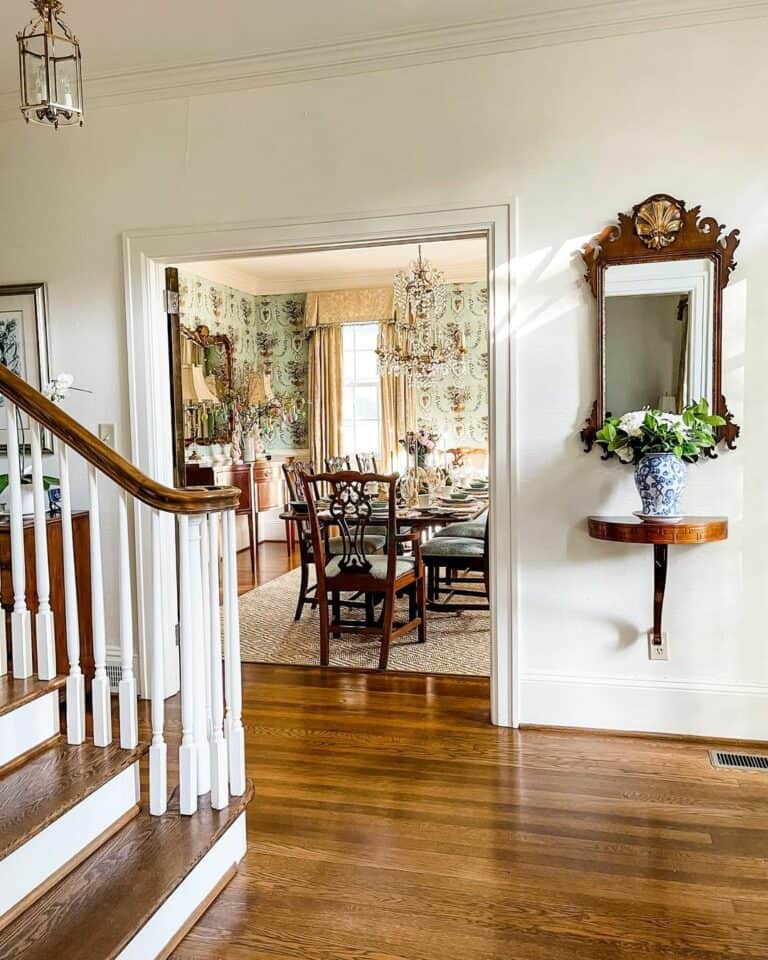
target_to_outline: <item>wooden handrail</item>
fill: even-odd
[[[233,509],[238,505],[241,491],[233,487],[195,487],[176,489],[157,482],[139,470],[129,461],[106,445],[90,431],[22,379],[0,364],[0,393],[48,430],[100,471],[109,477],[121,488],[146,505],[173,514],[203,514]]]

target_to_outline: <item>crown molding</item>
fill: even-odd
[[[494,20],[451,25],[244,57],[118,73],[86,78],[86,110],[121,104],[190,97],[354,75],[499,54],[626,35],[740,21],[768,17],[768,0],[742,0],[732,3],[722,0],[677,0],[672,11],[668,0],[606,0],[580,7]],[[0,121],[19,116],[16,90],[0,94]]]

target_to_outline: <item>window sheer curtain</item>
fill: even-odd
[[[416,429],[416,393],[415,384],[406,378],[388,373],[380,374],[381,442],[382,447],[380,462],[385,473],[396,471],[400,439],[404,437],[407,431]],[[380,341],[383,347],[394,347],[396,338],[394,322],[380,323]]]

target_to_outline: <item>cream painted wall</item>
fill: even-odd
[[[766,224],[768,136],[759,92],[768,86],[765,20],[574,45],[247,92],[94,111],[82,131],[49,132],[14,122],[0,126],[0,222],[4,224],[0,282],[46,279],[50,294],[53,370],[70,370],[95,396],[73,396],[68,408],[88,424],[114,420],[123,450],[129,441],[120,233],[125,229],[348,213],[517,200],[520,461],[522,718],[531,721],[768,737],[768,605],[763,556],[768,524],[765,446],[768,281]],[[636,506],[630,471],[581,452],[575,436],[594,399],[594,315],[577,252],[580,244],[621,211],[653,192],[670,191],[744,233],[737,271],[726,293],[724,382],[729,404],[745,428],[740,450],[690,472],[689,511],[729,514],[732,534],[726,544],[673,550],[666,624],[673,658],[666,664],[648,662],[644,634],[650,623],[652,562],[648,549],[590,542],[583,522],[588,513],[626,513]],[[407,109],[414,97],[423,98],[428,110]]]

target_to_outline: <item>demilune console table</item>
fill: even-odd
[[[654,594],[652,642],[654,646],[662,646],[662,615],[666,584],[669,545],[693,545],[726,540],[728,536],[728,520],[724,517],[684,517],[678,522],[647,522],[635,517],[615,517],[589,516],[588,527],[590,537],[601,540],[626,543],[653,545],[654,557]]]

